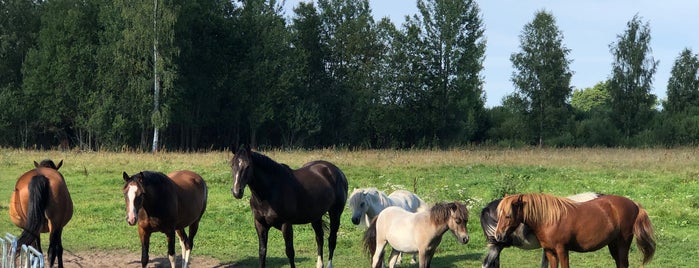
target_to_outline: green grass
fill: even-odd
[[[326,150],[304,151],[271,151],[263,152],[278,161],[297,168],[309,160],[324,159],[337,164],[347,175],[350,188],[375,187],[388,192],[398,189],[415,190],[428,203],[457,200],[469,202],[471,213],[469,225],[471,240],[466,246],[457,243],[451,234],[446,234],[433,260],[433,267],[479,267],[485,251],[485,242],[478,218],[481,208],[488,202],[506,192],[545,192],[560,195],[567,195],[587,191],[624,195],[640,203],[648,210],[656,232],[658,247],[654,260],[646,267],[690,267],[699,262],[699,257],[694,253],[699,246],[699,165],[696,148],[670,150],[652,149],[554,149],[414,151],[375,150],[369,151],[346,151]],[[69,251],[124,250],[138,252],[140,248],[136,227],[128,226],[125,219],[122,172],[132,173],[142,170],[156,170],[166,172],[178,169],[191,169],[201,174],[209,186],[209,203],[195,241],[194,256],[212,256],[224,263],[248,266],[257,266],[257,239],[248,202],[249,189],[242,200],[234,199],[230,193],[231,177],[228,162],[232,156],[229,152],[198,153],[194,154],[176,153],[143,154],[137,153],[95,153],[44,151],[27,151],[3,149],[0,154],[0,215],[0,231],[17,234],[21,231],[9,222],[8,201],[16,179],[23,172],[33,167],[32,161],[47,158],[65,161],[61,170],[66,178],[75,206],[74,217],[64,231],[64,247]],[[360,249],[363,230],[352,225],[347,210],[343,215],[334,262],[337,267],[353,267],[368,266],[370,260]],[[296,261],[300,267],[312,267],[315,263],[315,245],[312,229],[307,225],[294,226]],[[525,251],[517,249],[504,249],[501,260],[503,267],[538,267],[541,250]],[[591,253],[571,253],[571,263],[576,267],[612,267],[613,261],[606,249]],[[267,256],[269,267],[287,266],[281,232],[271,229]],[[165,256],[165,235],[153,234],[150,252],[151,258]],[[630,254],[631,266],[639,267],[641,256],[634,246]],[[44,234],[42,244],[46,247],[48,238]]]

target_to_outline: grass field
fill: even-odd
[[[512,150],[484,149],[439,151],[419,150],[402,151],[386,150],[355,151],[335,150],[291,151],[263,151],[271,158],[295,168],[310,160],[321,159],[333,162],[343,170],[349,181],[349,188],[375,187],[388,192],[398,189],[415,190],[428,203],[457,200],[469,202],[471,214],[468,226],[472,240],[466,245],[459,245],[451,234],[446,234],[433,260],[433,267],[479,267],[485,251],[485,242],[478,218],[482,206],[506,192],[543,192],[561,195],[590,191],[626,196],[642,204],[647,210],[655,227],[658,245],[655,257],[648,267],[696,267],[699,263],[699,161],[699,151],[693,148],[667,150],[663,149],[522,149]],[[17,177],[26,170],[33,168],[32,161],[47,158],[65,161],[61,170],[65,177],[75,205],[74,217],[64,231],[64,247],[69,251],[126,250],[136,252],[140,250],[136,227],[128,226],[125,220],[122,172],[132,173],[142,170],[172,171],[178,169],[190,169],[201,174],[209,185],[209,203],[196,238],[193,256],[211,256],[226,264],[255,267],[257,263],[257,239],[248,202],[249,189],[242,200],[234,199],[230,193],[231,181],[229,162],[233,155],[228,152],[192,153],[131,153],[32,151],[0,149],[0,216],[0,232],[21,233],[8,219],[8,202]],[[360,249],[363,230],[352,225],[347,208],[343,215],[334,262],[336,267],[367,267],[370,259]],[[312,267],[315,263],[315,244],[310,226],[294,226],[296,262],[299,267]],[[503,267],[538,267],[542,251],[525,251],[517,249],[505,249],[501,257]],[[593,253],[571,253],[571,264],[576,267],[613,267],[614,263],[605,248]],[[271,229],[267,262],[272,267],[288,266],[280,231]],[[154,234],[151,243],[151,258],[165,256],[165,239],[163,234]],[[639,267],[641,256],[634,244],[630,256],[632,267]],[[48,245],[47,235],[43,235],[41,245]]]

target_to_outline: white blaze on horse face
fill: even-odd
[[[127,221],[130,225],[134,225],[136,223],[137,219],[137,207],[136,209],[135,204],[136,192],[138,191],[138,187],[135,185],[129,185],[127,189]]]

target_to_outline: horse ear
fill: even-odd
[[[61,165],[62,167],[63,161],[64,160],[61,160],[56,167],[56,170],[60,169]]]
[[[251,148],[249,144],[246,144],[244,147],[246,152],[249,154],[251,154],[252,149]]]
[[[38,163],[35,161],[33,161],[35,168],[38,168],[39,167],[39,163]]]
[[[123,172],[123,178],[125,181],[129,181],[130,179],[129,175],[125,172]]]

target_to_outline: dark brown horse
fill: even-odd
[[[184,170],[170,173],[167,176],[160,172],[142,171],[130,177],[125,171],[122,176],[125,181],[123,190],[126,203],[127,221],[130,226],[138,223],[138,230],[142,248],[141,261],[142,267],[146,267],[149,260],[148,253],[151,233],[160,231],[167,236],[168,257],[172,268],[176,265],[174,243],[175,233],[177,233],[182,249],[183,268],[189,265],[189,256],[193,247],[193,241],[198,229],[199,222],[206,208],[208,189],[201,176],[191,171]],[[189,227],[189,237],[185,231],[185,227]]]
[[[568,251],[585,252],[594,251],[607,246],[618,267],[629,267],[628,255],[631,243],[635,235],[638,248],[643,255],[642,265],[648,263],[653,257],[655,250],[654,232],[649,218],[646,211],[639,204],[625,197],[610,195],[604,195],[587,202],[577,203],[569,199],[545,194],[522,194],[506,196],[497,207],[498,222],[495,232],[496,239],[503,242],[516,228],[521,223],[526,224],[534,232],[544,251],[551,268],[557,267],[559,263],[565,268],[569,267]]]
[[[70,221],[73,211],[73,203],[63,176],[58,170],[62,166],[63,160],[56,166],[52,160],[47,159],[38,163],[34,162],[35,168],[24,173],[18,179],[11,197],[9,211],[12,222],[23,230],[18,240],[18,245],[29,245],[41,252],[40,233],[49,232],[48,258],[51,268],[57,258],[59,267],[63,267],[62,256],[63,252],[62,241],[62,231],[65,225]]]
[[[232,194],[238,199],[242,198],[245,186],[249,186],[251,194],[250,202],[258,236],[260,267],[265,267],[265,263],[269,228],[274,227],[281,230],[285,241],[286,253],[291,267],[295,267],[292,224],[311,224],[315,232],[317,247],[317,267],[323,268],[323,216],[328,213],[330,221],[330,233],[328,239],[329,258],[327,267],[332,267],[332,260],[337,238],[341,215],[345,207],[347,196],[348,186],[346,178],[342,171],[332,163],[325,161],[315,161],[307,163],[299,169],[292,170],[286,165],[277,163],[265,155],[252,151],[249,147],[238,150],[231,162],[233,178]]]

